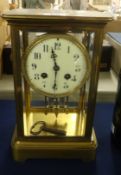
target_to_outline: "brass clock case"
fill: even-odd
[[[23,9],[19,8],[5,12],[2,16],[7,21],[11,28],[12,57],[13,59],[14,84],[16,105],[16,125],[12,140],[12,148],[14,159],[18,161],[33,158],[78,158],[84,160],[94,160],[96,154],[97,142],[93,125],[94,121],[96,101],[100,65],[102,44],[104,36],[104,29],[106,24],[111,21],[113,16],[108,12],[102,13],[102,12],[79,10],[80,11],[72,10],[32,9]],[[82,56],[82,64],[79,58],[77,65],[80,65],[81,71],[74,73],[79,80],[74,82],[73,86],[69,82],[69,88],[64,90],[63,87],[59,83],[63,84],[66,79],[62,80],[65,74],[65,70],[68,69],[71,76],[72,77],[75,70],[73,57],[67,57],[66,64],[64,59],[62,57],[62,62],[56,58],[56,63],[63,69],[59,70],[52,69],[55,63],[54,60],[51,60],[51,71],[49,70],[52,76],[48,76],[46,83],[46,90],[41,89],[42,86],[37,86],[40,82],[31,80],[31,75],[35,75],[31,69],[32,60],[33,56],[31,55],[36,51],[36,46],[57,37],[63,38],[61,41],[67,41],[70,43],[72,52],[79,50],[79,55]],[[48,62],[52,55],[52,50],[50,49],[47,59],[38,64],[38,70],[45,70],[46,73],[45,67]],[[34,36],[38,33],[45,33],[36,39],[31,43],[32,37],[30,38],[31,32]],[[41,134],[39,131],[39,135],[33,135],[33,126],[35,130],[35,125],[39,129],[43,129]],[[42,124],[43,122],[47,124],[44,129],[37,125],[38,122]],[[65,135],[64,136],[57,134],[57,130],[64,130]],[[56,92],[52,91],[52,87],[53,83],[58,88]],[[47,132],[47,128],[56,130],[56,133]],[[58,82],[54,83],[56,72],[57,71]],[[64,55],[63,48],[59,51]],[[59,59],[59,54],[54,50],[54,51]],[[78,41],[76,38],[77,36],[82,42]],[[31,92],[32,87],[35,91]],[[63,42],[63,46],[67,45]],[[51,82],[50,87],[48,82]],[[71,60],[71,63],[67,63]],[[37,100],[35,97],[37,94]],[[79,37],[81,34],[82,38]],[[69,70],[69,65],[71,65]]]

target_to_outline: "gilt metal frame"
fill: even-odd
[[[14,150],[14,155],[16,160],[23,159],[29,157],[29,153],[31,152],[31,157],[48,157],[45,150],[47,149],[42,147],[46,147],[46,143],[48,146],[49,157],[53,157],[53,152],[55,157],[63,157],[62,154],[60,155],[61,152],[68,152],[67,145],[71,145],[70,153],[71,150],[71,155],[67,155],[67,157],[80,157],[84,158],[91,157],[93,160],[95,156],[95,150],[97,145],[95,135],[94,133],[92,141],[93,123],[95,112],[96,98],[100,64],[101,49],[103,40],[103,31],[104,27],[108,22],[112,20],[112,16],[107,13],[96,12],[90,11],[75,11],[71,10],[61,11],[46,10],[34,9],[14,9],[16,10],[9,11],[3,14],[3,18],[7,20],[9,25],[11,26],[11,31],[12,53],[13,60],[14,80],[15,93],[16,105],[16,129],[15,133],[13,137],[12,145]],[[24,133],[23,118],[24,109],[23,106],[23,98],[25,99],[26,107],[25,113],[27,114],[31,107],[30,104],[30,89],[26,81],[24,79],[24,85],[25,96],[23,97],[22,77],[21,74],[22,70],[20,43],[20,30],[23,35],[23,53],[28,45],[28,32],[38,32],[61,33],[67,33],[70,31],[76,33],[83,31],[90,32],[94,32],[95,36],[94,38],[93,55],[91,62],[91,68],[90,81],[89,94],[87,103],[86,116],[86,123],[85,136],[80,139],[78,144],[78,139],[72,140],[64,139],[58,146],[58,137],[52,142],[47,143],[47,139],[41,140],[37,137],[25,137]],[[39,154],[34,150],[38,149],[41,153]],[[26,157],[24,154],[26,150]],[[44,151],[45,154],[43,154],[43,149]],[[41,146],[41,151],[39,150]],[[37,142],[38,148],[36,145]],[[83,94],[86,92],[82,92]],[[20,150],[24,150],[23,152]]]

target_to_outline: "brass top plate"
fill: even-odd
[[[19,19],[27,19],[25,20],[32,19],[39,19],[52,20],[56,19],[65,20],[72,20],[72,21],[76,20],[83,21],[87,21],[99,23],[104,22],[102,23],[112,20],[112,16],[113,17],[111,13],[107,12],[90,11],[82,10],[60,10],[42,9],[13,9],[15,10],[11,10],[4,12],[2,16],[8,20]]]

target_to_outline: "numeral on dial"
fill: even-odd
[[[36,73],[35,75],[34,73],[34,78],[35,80],[39,80],[40,78],[40,74]]]
[[[72,81],[76,81],[77,79],[75,75],[74,75],[72,79]]]
[[[73,58],[74,56],[74,61],[77,61],[79,59],[79,55],[78,54],[74,54]]]
[[[80,65],[77,65],[75,69],[75,72],[80,72],[81,70],[81,69]]]
[[[41,53],[37,52],[34,52],[34,59],[41,59]]]
[[[63,87],[64,89],[68,89],[69,87],[67,83],[65,82]]]
[[[46,52],[48,52],[49,48],[47,44],[46,46],[44,43],[43,47],[43,51]]]
[[[70,46],[68,46],[67,51],[68,55],[70,52]]]
[[[54,45],[54,49],[56,50],[60,50],[61,44],[60,42],[55,42]]]
[[[37,67],[38,66],[34,63],[32,63],[32,68],[34,71]]]

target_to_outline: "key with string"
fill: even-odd
[[[45,121],[38,121],[33,125],[32,126],[30,130],[30,133],[33,135],[38,135],[43,131],[51,133],[57,135],[61,136],[65,136],[66,135],[66,131],[64,130],[63,130],[56,128],[51,127],[46,125]]]

